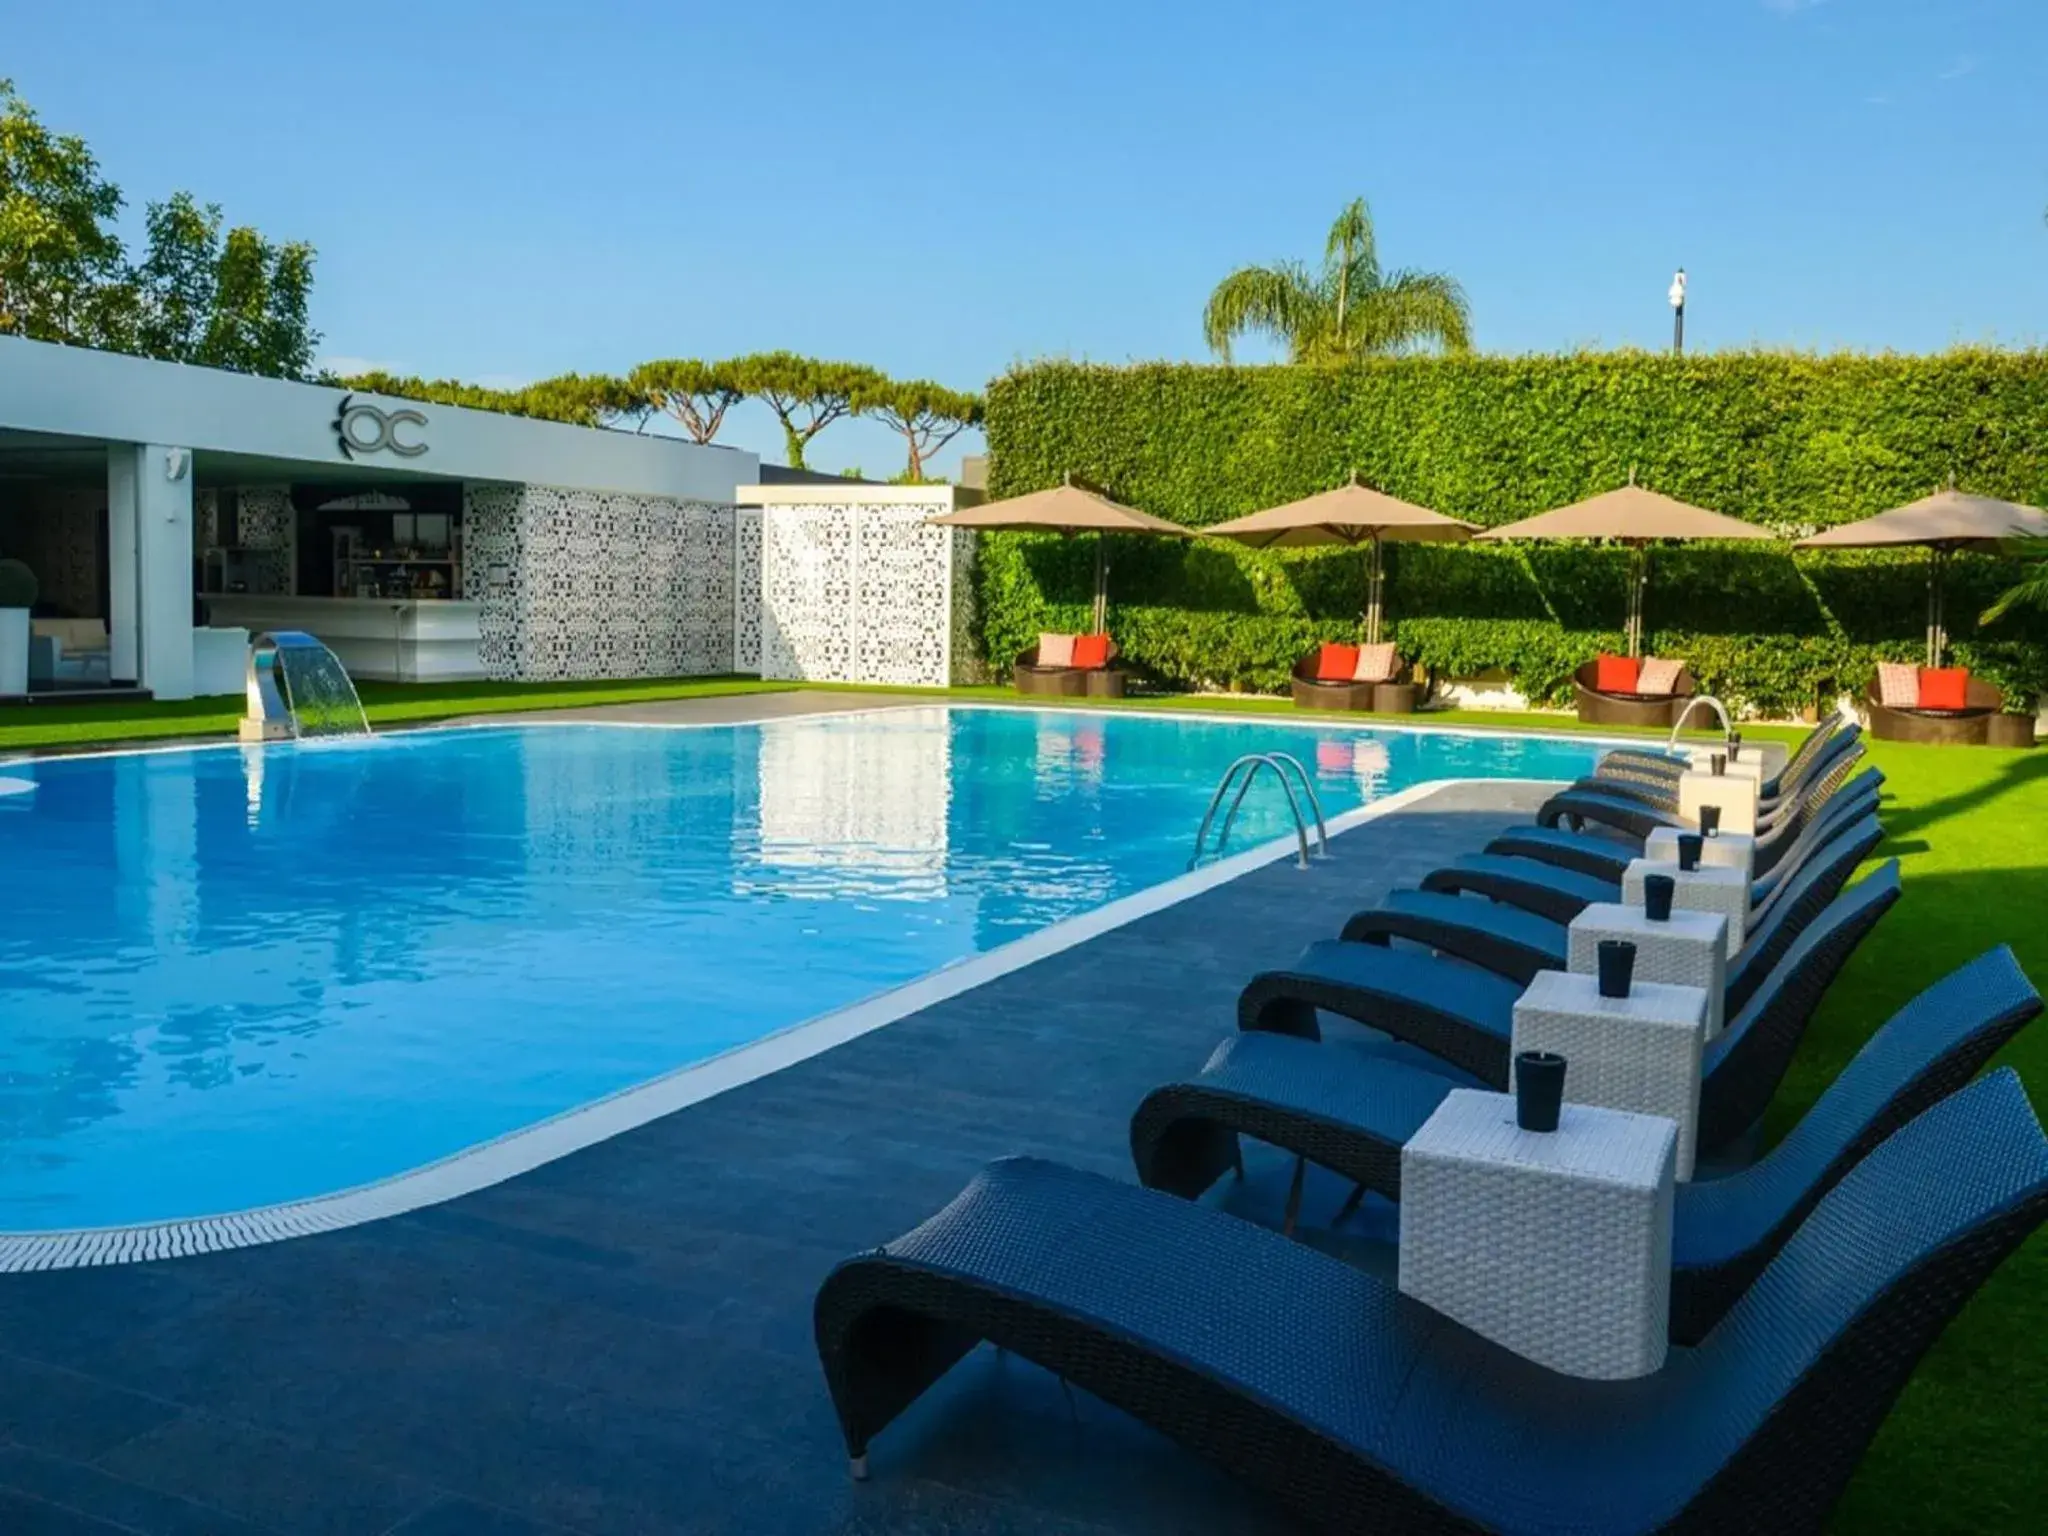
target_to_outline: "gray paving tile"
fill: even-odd
[[[80,1516],[109,1523],[105,1528],[161,1533],[165,1536],[260,1536],[272,1528],[249,1523],[220,1508],[141,1485],[94,1466],[37,1453],[16,1445],[0,1445],[0,1485]],[[17,1527],[0,1523],[0,1528],[12,1533]]]
[[[176,1416],[182,1411],[174,1404],[137,1394],[70,1370],[58,1369],[9,1355],[0,1355],[0,1437],[32,1450],[85,1461]]]
[[[422,1481],[401,1478],[276,1434],[190,1413],[107,1452],[96,1465],[110,1473],[163,1492],[203,1502],[257,1526],[305,1536],[372,1536],[439,1501],[441,1493]]]
[[[116,1525],[88,1517],[35,1498],[0,1487],[0,1530],[11,1536],[132,1536],[135,1528]]]
[[[558,1536],[567,1528],[553,1525],[544,1525],[466,1500],[452,1498],[439,1501],[429,1508],[389,1528],[387,1536]]]

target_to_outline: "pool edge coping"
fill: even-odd
[[[997,979],[1297,854],[1297,841],[1291,834],[1235,854],[887,990],[582,1104],[415,1168],[330,1194],[211,1216],[44,1232],[0,1232],[0,1274],[107,1266],[227,1251],[344,1229],[471,1195],[784,1070]],[[1408,808],[1448,788],[1553,783],[1535,779],[1459,777],[1429,780],[1330,818],[1331,837]]]
[[[798,724],[907,709],[973,710],[1093,718],[1154,718],[1196,723],[1261,723],[1290,728],[1330,728],[1354,734],[1467,735],[1483,740],[1513,737],[1595,747],[1654,748],[1657,738],[1555,728],[1430,722],[1424,712],[1409,716],[1277,712],[1157,707],[1127,710],[1079,699],[1037,704],[998,699],[929,698],[909,692],[877,696],[877,702],[751,719],[691,721],[550,718],[550,712],[505,711],[502,718],[485,715],[395,723],[369,732],[370,737],[490,730],[560,729],[701,730]],[[300,745],[295,741],[252,743],[231,738],[179,740],[90,747],[38,755],[36,748],[0,749],[0,769],[115,757],[234,750],[261,750]],[[563,708],[634,708],[631,703]],[[1425,781],[1449,785],[1463,780]]]

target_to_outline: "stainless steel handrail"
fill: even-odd
[[[1219,853],[1227,842],[1228,832],[1237,810],[1261,767],[1272,770],[1286,797],[1297,836],[1297,861],[1300,868],[1310,867],[1310,855],[1306,824],[1286,769],[1278,759],[1286,754],[1251,753],[1242,756],[1231,764],[1220,780],[1199,826],[1195,846],[1187,867],[1192,870],[1199,864],[1216,811],[1233,784],[1237,782],[1238,790],[1219,832],[1216,848]],[[1319,805],[1299,763],[1289,759],[1302,778],[1316,817],[1320,852],[1327,855],[1327,838]]]
[[[1328,857],[1328,839],[1323,811],[1311,779],[1301,761],[1289,753],[1275,751],[1262,754],[1287,767],[1291,767],[1300,782],[1303,794],[1307,800],[1314,819],[1317,836],[1318,856]]]

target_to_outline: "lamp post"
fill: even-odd
[[[1684,347],[1684,317],[1686,290],[1686,273],[1681,267],[1676,273],[1667,294],[1674,313],[1674,354],[1682,354]]]

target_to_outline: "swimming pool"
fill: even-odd
[[[1330,816],[1432,778],[1571,777],[1591,765],[1590,744],[1328,726],[976,708],[925,707],[720,727],[543,726],[423,731],[359,742],[156,752],[7,764],[6,776],[33,784],[0,800],[0,1231],[38,1232],[213,1215],[325,1195],[401,1173],[848,1005],[1181,875],[1208,794],[1226,765],[1246,750],[1292,750],[1309,765]],[[1292,829],[1268,785],[1247,800],[1237,849]]]

